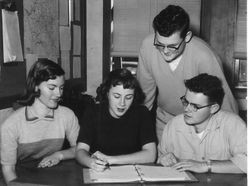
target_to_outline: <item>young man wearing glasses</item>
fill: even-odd
[[[162,138],[158,146],[159,154],[158,162],[164,166],[171,166],[176,169],[182,171],[204,172],[225,173],[247,173],[247,132],[246,125],[242,119],[237,115],[231,112],[220,110],[224,96],[224,92],[221,81],[217,77],[204,73],[185,81],[185,85],[187,89],[185,95],[180,98],[180,102],[184,108],[184,113],[177,116],[170,120],[163,132]]]
[[[204,41],[192,35],[192,33],[189,28],[189,15],[180,6],[169,5],[154,18],[153,25],[155,33],[145,38],[140,49],[139,58],[139,62],[137,72],[137,77],[146,95],[145,105],[150,109],[152,109],[157,90],[158,90],[156,116],[156,129],[158,140],[160,139],[165,124],[173,117],[183,112],[182,106],[178,99],[185,93],[185,87],[183,81],[193,77],[201,73],[206,73],[215,75],[222,80],[224,89],[226,94],[222,105],[223,109],[237,113],[238,113],[237,105],[230,89],[227,83],[221,67],[221,62],[218,57]]]

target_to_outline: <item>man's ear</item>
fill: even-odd
[[[188,31],[185,37],[185,42],[188,43],[191,39],[193,35],[192,31]]]
[[[213,114],[217,113],[220,109],[220,108],[219,104],[215,103],[217,104],[214,104],[211,106],[210,113]]]

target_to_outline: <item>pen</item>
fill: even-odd
[[[110,169],[110,164],[107,162],[106,166],[105,164],[107,170],[108,168],[110,171],[111,167]]]
[[[109,169],[110,171],[111,167],[110,169],[110,164],[108,162],[103,160],[99,158],[93,154],[92,153],[91,158],[93,158],[99,160],[106,163],[104,164],[105,168],[105,169]]]

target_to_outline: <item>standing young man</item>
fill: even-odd
[[[218,57],[206,43],[197,37],[193,36],[189,28],[189,15],[181,7],[173,5],[169,5],[154,18],[153,25],[155,33],[145,38],[140,49],[139,58],[139,63],[137,73],[137,77],[146,95],[145,105],[150,109],[152,108],[154,100],[156,96],[156,89],[158,89],[156,121],[156,129],[158,140],[160,139],[165,124],[173,117],[183,112],[183,108],[178,98],[183,95],[185,92],[184,80],[191,78],[201,73],[206,73],[214,75],[218,77],[222,80],[225,92],[225,96],[223,101],[222,108],[226,110],[238,113],[237,105],[230,89],[227,83],[221,67],[221,62]]]

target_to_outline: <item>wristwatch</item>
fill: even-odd
[[[206,162],[208,169],[208,173],[211,173],[212,169],[212,164],[211,160],[209,160]]]

